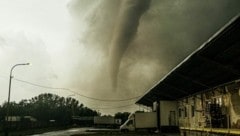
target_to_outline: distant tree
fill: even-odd
[[[4,110],[3,106],[0,105],[0,122],[4,119],[5,113],[5,108]]]
[[[127,117],[131,114],[128,112],[117,112],[114,117],[116,118],[114,119],[121,119],[122,124],[129,118]]]
[[[65,98],[54,94],[48,93],[44,93],[46,94],[41,94],[28,100],[25,99],[20,101],[19,103],[14,102],[10,102],[10,111],[9,115],[12,116],[31,116],[35,117],[38,121],[47,123],[48,125],[50,120],[55,120],[57,124],[62,125],[67,125],[71,124],[72,118],[72,116],[96,116],[100,115],[100,113],[96,111],[84,106],[83,104],[79,104],[79,101],[75,99],[70,97]],[[0,107],[0,118],[3,118],[6,114],[7,104],[6,102],[1,106]]]

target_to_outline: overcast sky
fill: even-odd
[[[28,62],[32,64],[31,66],[20,66],[15,68],[13,73],[16,78],[48,86],[54,86],[58,81],[61,86],[60,76],[62,73],[60,63],[64,61],[59,57],[65,45],[70,31],[69,26],[70,21],[67,9],[66,8],[66,1],[48,0],[9,0],[0,0],[0,16],[1,20],[0,27],[0,65],[1,63],[0,73],[1,95],[0,102],[7,101],[7,96],[9,73],[12,66],[19,63],[26,63]],[[44,92],[52,92],[49,90],[33,87],[13,80],[11,100],[20,101],[18,100],[30,98]]]
[[[131,21],[131,19],[125,20],[118,16],[120,12],[128,8],[128,3],[122,4],[122,1],[116,0],[0,0],[0,91],[0,103],[7,101],[9,74],[11,68],[14,64],[30,62],[32,66],[20,66],[15,68],[13,74],[15,78],[41,85],[58,88],[68,88],[78,93],[91,97],[102,99],[124,99],[138,96],[143,94],[189,54],[197,48],[232,18],[240,12],[240,0],[205,0],[201,1],[197,0],[152,0],[149,7],[140,17],[136,32],[124,51],[120,63],[118,74],[116,76],[118,84],[116,89],[112,89],[109,73],[109,65],[114,65],[108,61],[111,53],[111,42],[114,36],[119,35],[116,29],[118,22]],[[49,89],[33,86],[13,79],[12,88],[11,100],[16,101],[29,98],[45,92],[57,94],[61,96],[68,96],[74,94],[68,91],[59,89]],[[72,97],[77,99],[85,105],[91,108],[100,108],[100,112],[112,114],[117,111],[132,111],[140,109],[136,106],[130,106],[125,108],[111,109],[111,107],[116,107],[134,104],[136,100],[121,102],[103,102],[89,99],[76,95]]]

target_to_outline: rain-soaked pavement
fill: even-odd
[[[35,134],[30,136],[69,136],[77,134],[91,134],[94,132],[86,132],[86,130],[92,129],[90,128],[73,128],[69,129],[63,130],[48,132],[40,134]]]
[[[156,136],[160,134],[143,133],[137,133],[133,132],[125,133],[120,133],[119,130],[115,129],[105,129],[87,128],[73,128],[69,129],[63,130],[48,132],[40,134],[28,135],[31,136],[76,136],[92,134],[92,136],[113,136],[111,135],[120,136],[118,135],[125,136],[138,136],[142,135],[147,136]],[[164,134],[164,136],[181,136],[178,134]]]

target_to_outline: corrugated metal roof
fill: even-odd
[[[135,103],[142,104],[147,106],[151,106],[154,101],[159,100],[174,100],[178,99],[212,88],[221,84],[235,80],[240,79],[240,15],[239,15],[233,19],[214,35],[199,48],[190,55],[163,78],[154,86],[141,98]]]

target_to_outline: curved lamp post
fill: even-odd
[[[17,64],[12,67],[10,73],[9,86],[8,98],[7,105],[7,109],[6,118],[8,122],[9,120],[9,109],[10,105],[9,107],[10,101],[11,87],[11,81],[13,77],[12,74],[15,67],[23,65],[30,65],[30,63],[20,63],[22,64]],[[6,135],[8,135],[7,133]]]

